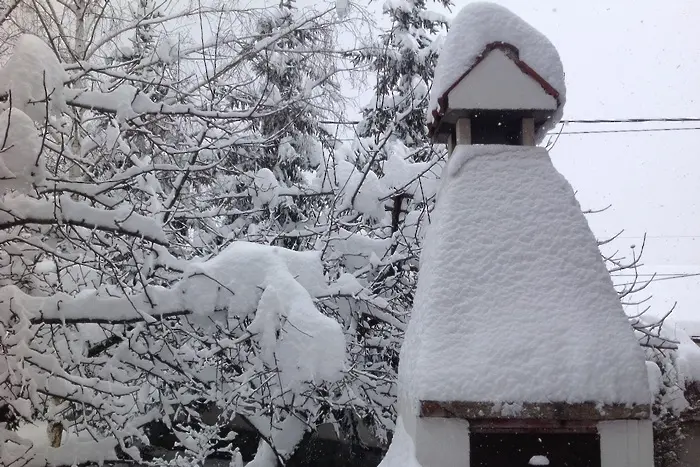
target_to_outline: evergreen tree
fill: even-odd
[[[202,228],[204,241],[221,242],[228,238],[243,238],[298,249],[313,247],[301,238],[283,238],[279,233],[305,228],[306,223],[315,219],[314,215],[326,201],[317,196],[304,196],[314,170],[319,167],[333,137],[322,124],[321,120],[338,118],[343,110],[343,101],[337,76],[339,53],[333,51],[337,49],[335,21],[314,19],[317,12],[299,8],[290,0],[260,12],[254,19],[245,24],[254,35],[270,41],[268,47],[249,55],[233,72],[240,80],[219,80],[215,89],[217,96],[211,100],[233,112],[243,108],[254,108],[255,116],[232,124],[221,122],[221,129],[238,136],[223,152],[213,149],[210,160],[223,159],[216,177],[203,181],[203,192],[212,194],[213,204],[203,203],[200,208],[228,213],[221,225]],[[212,130],[203,139],[216,148],[218,139]],[[244,192],[250,195],[223,199],[222,193]]]
[[[391,19],[391,28],[381,36],[380,43],[362,58],[370,61],[376,76],[375,94],[372,103],[364,109],[362,121],[358,129],[359,137],[372,137],[377,143],[386,137],[401,140],[408,148],[421,148],[420,152],[413,155],[416,160],[424,160],[428,157],[425,150],[428,142],[426,120],[429,89],[433,79],[438,53],[435,34],[447,27],[447,19],[442,15],[428,10],[427,0],[410,0],[402,2],[386,2],[384,12]],[[449,8],[452,4],[451,0],[435,0],[443,8]]]
[[[390,214],[380,222],[367,219],[377,237],[391,239],[387,254],[394,257],[401,251],[403,259],[377,272],[370,282],[369,288],[375,293],[392,299],[403,314],[410,311],[417,274],[418,259],[420,255],[423,226],[427,224],[435,194],[422,183],[439,175],[446,154],[443,146],[433,146],[429,139],[426,119],[429,93],[439,52],[437,33],[448,28],[445,15],[428,10],[427,0],[409,0],[401,2],[386,2],[383,12],[390,18],[391,26],[380,38],[379,43],[361,56],[358,60],[368,60],[376,77],[375,93],[371,102],[363,111],[363,117],[357,128],[358,140],[355,163],[365,172],[371,169],[380,177],[391,176],[390,171],[407,169],[416,176],[407,183],[394,183],[385,178],[383,184],[392,187],[392,192],[384,196],[384,209]],[[447,9],[452,5],[451,0],[435,0],[437,6]]]
[[[429,11],[425,0],[410,0],[402,2],[386,2],[384,11],[392,23],[374,46],[361,52],[355,59],[357,63],[368,63],[376,81],[373,98],[363,111],[362,120],[356,128],[357,137],[351,151],[335,151],[332,169],[325,170],[338,180],[335,217],[331,224],[345,227],[326,239],[330,251],[335,249],[342,268],[353,274],[365,291],[345,308],[340,304],[335,308],[352,329],[348,336],[352,367],[365,368],[364,373],[374,376],[371,380],[364,376],[352,382],[355,394],[362,395],[364,409],[355,408],[355,413],[362,416],[362,425],[370,427],[378,438],[385,439],[394,426],[396,393],[395,384],[399,352],[404,328],[410,314],[416,283],[423,230],[428,221],[445,152],[442,147],[433,147],[427,135],[426,117],[429,91],[437,61],[439,42],[435,41],[437,33],[446,27],[447,21],[443,15]],[[350,417],[344,430],[359,444],[357,418]],[[372,252],[363,262],[358,260],[360,249],[360,245]],[[438,4],[443,7],[451,6],[450,0],[439,0]]]

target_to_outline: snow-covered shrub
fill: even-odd
[[[175,464],[194,465],[218,451],[233,453],[232,419],[243,419],[260,440],[258,459],[285,462],[305,434],[324,422],[340,426],[344,417],[372,419],[379,433],[392,426],[393,372],[408,299],[400,297],[395,308],[386,289],[372,291],[374,278],[416,254],[392,243],[381,225],[390,226],[387,197],[427,171],[409,168],[394,187],[377,183],[379,176],[365,172],[364,179],[374,181],[370,189],[357,179],[351,152],[336,146],[332,133],[319,123],[320,118],[342,118],[336,77],[345,53],[335,42],[336,30],[354,18],[339,19],[332,10],[299,10],[292,5],[248,10],[224,7],[167,5],[138,1],[134,8],[66,10],[64,20],[44,15],[43,37],[22,37],[2,71],[7,92],[0,187],[0,315],[2,355],[0,403],[5,425],[1,428],[2,463],[69,463],[125,457],[140,459],[139,447],[150,444],[145,428],[155,421],[170,429],[182,450]],[[214,18],[223,25],[211,38],[183,38],[177,48],[161,29]],[[13,431],[17,424],[48,424],[60,447],[33,444]],[[371,224],[352,221],[373,209]],[[61,36],[65,20],[77,37]],[[203,407],[212,408],[204,422]]]
[[[654,426],[654,443],[655,465],[661,467],[677,465],[680,460],[680,450],[684,436],[683,431],[683,420],[687,413],[697,410],[698,405],[697,394],[697,387],[700,380],[700,349],[683,330],[677,328],[674,322],[668,321],[657,331],[659,340],[655,346],[649,346],[646,350],[648,363],[650,388],[654,397],[652,404],[652,414]]]

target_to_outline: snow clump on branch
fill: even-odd
[[[43,122],[47,115],[47,104],[50,113],[56,115],[65,108],[65,100],[63,94],[63,84],[68,80],[68,76],[54,52],[40,39],[34,35],[26,34],[20,37],[12,55],[0,70],[0,109],[5,110],[11,105],[23,111],[35,122]]]
[[[40,142],[37,131],[31,119],[23,112],[16,108],[9,108],[0,114],[0,196],[9,190],[13,190],[27,193],[31,185],[43,181],[45,175],[40,153]]]

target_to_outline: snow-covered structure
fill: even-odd
[[[566,93],[563,68],[557,52],[549,40],[521,19],[502,7],[483,3],[474,3],[465,7],[455,19],[442,48],[443,52],[437,66],[429,103],[428,124],[432,138],[451,147],[457,144],[493,144],[497,143],[534,146],[561,118]]]
[[[415,465],[430,467],[525,465],[546,460],[554,465],[615,467],[651,467],[653,463],[651,400],[644,354],[625,315],[601,256],[595,239],[567,181],[555,169],[545,149],[533,146],[561,116],[565,95],[563,67],[555,48],[547,39],[507,9],[477,2],[464,8],[455,19],[437,66],[429,117],[433,139],[450,144],[450,155],[423,250],[417,293],[401,354],[399,369],[399,419],[394,443],[381,467]]]

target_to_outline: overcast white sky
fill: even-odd
[[[600,0],[578,1],[546,0],[496,0],[522,17],[549,37],[559,50],[566,72],[567,90],[566,119],[700,117],[700,34],[697,27],[700,3],[694,0]],[[573,185],[583,208],[601,208],[611,204],[610,210],[589,218],[592,229],[601,238],[625,230],[615,246],[623,251],[633,244],[639,245],[644,233],[648,235],[642,272],[649,274],[700,273],[700,122],[687,124],[603,125],[570,125],[565,131],[610,130],[673,127],[695,127],[699,130],[662,132],[562,135],[551,153],[555,165]],[[676,320],[700,320],[700,276],[654,282],[648,290],[654,294],[650,304],[657,313],[663,313],[677,301]],[[455,0],[454,14],[471,0]],[[383,1],[374,0],[371,5],[379,15]]]

